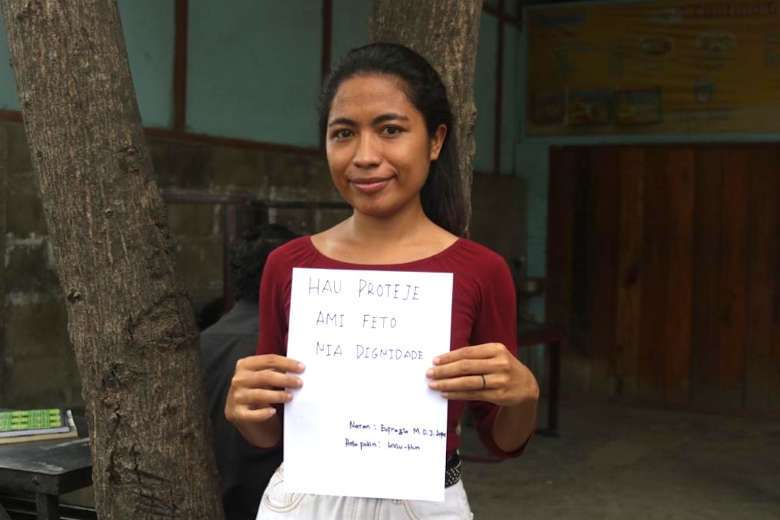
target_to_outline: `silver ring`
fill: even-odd
[[[482,382],[482,386],[481,390],[484,390],[486,387],[486,379],[484,374],[481,374]]]

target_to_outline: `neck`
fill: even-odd
[[[383,218],[371,216],[355,211],[350,219],[348,224],[350,233],[354,239],[368,245],[377,244],[375,245],[397,244],[405,240],[413,239],[418,233],[433,225],[424,212],[419,202],[389,217]]]

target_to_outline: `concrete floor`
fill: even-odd
[[[521,457],[496,464],[466,463],[464,481],[477,520],[527,519],[751,519],[780,519],[780,420],[729,417],[627,407],[620,405],[562,403],[559,438],[536,436]],[[467,432],[463,451],[479,452],[479,445],[472,432]]]

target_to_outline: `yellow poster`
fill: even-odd
[[[747,133],[780,132],[780,0],[649,0],[640,2],[536,7],[527,9],[528,51],[527,135],[579,135],[736,132]]]

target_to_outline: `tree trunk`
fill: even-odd
[[[38,180],[58,274],[67,300],[69,330],[81,376],[92,440],[93,474],[98,513],[102,520],[157,519],[222,519],[214,461],[207,434],[207,423],[197,350],[198,336],[189,299],[176,285],[164,206],[155,183],[137,108],[116,2],[111,0],[1,0],[28,142]]]
[[[467,223],[470,218],[471,208],[470,198],[472,177],[472,163],[474,155],[474,128],[476,109],[473,99],[473,87],[482,0],[375,0],[373,15],[370,22],[371,41],[400,43],[413,49],[428,59],[440,74],[445,84],[453,111],[460,155],[458,176],[462,181],[467,214]]]

